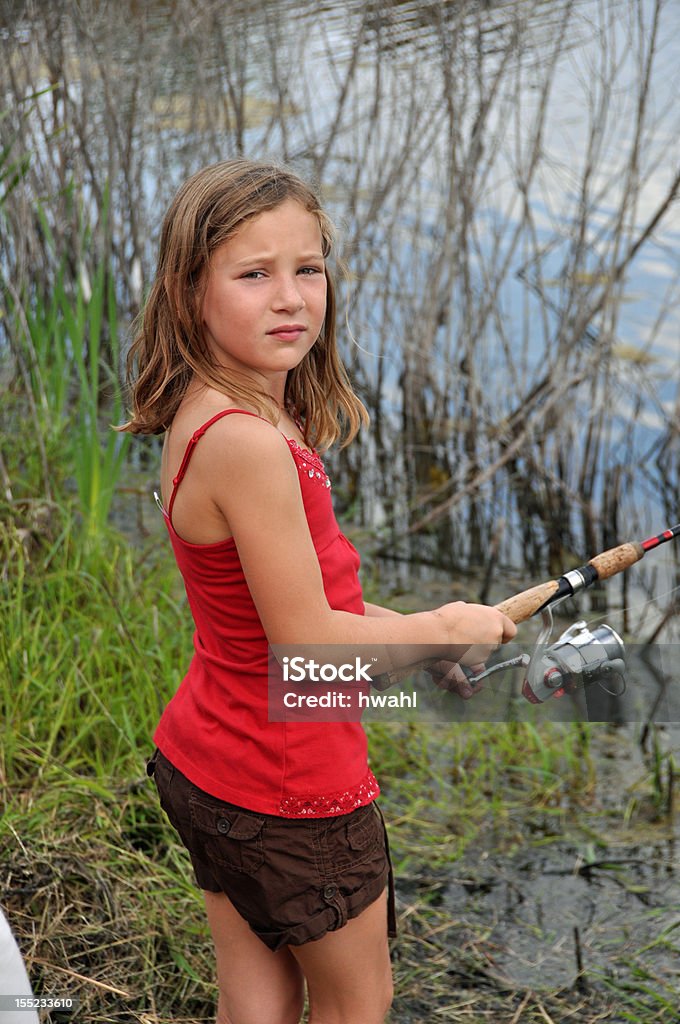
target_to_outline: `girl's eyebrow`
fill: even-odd
[[[251,255],[235,261],[235,266],[240,266],[255,263],[269,263],[274,262],[276,258],[276,254],[269,252]],[[319,251],[308,251],[300,254],[295,258],[301,261],[317,260],[324,261],[324,255]]]

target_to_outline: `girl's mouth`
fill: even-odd
[[[305,325],[297,324],[285,324],[266,332],[271,336],[286,341],[296,340],[306,329]]]

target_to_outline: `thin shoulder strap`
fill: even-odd
[[[177,490],[184,477],[196,446],[203,435],[214,423],[228,415],[236,413],[262,419],[256,413],[235,408],[230,408],[219,412],[198,428],[189,440],[186,448],[177,474],[173,479],[173,487],[167,512],[167,518],[171,523],[173,506],[175,501]]]

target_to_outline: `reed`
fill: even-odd
[[[102,262],[96,269],[89,294],[85,281],[80,277],[74,295],[69,295],[60,278],[57,282],[57,302],[66,326],[66,335],[77,385],[73,410],[74,428],[71,451],[88,542],[94,542],[101,536],[108,521],[115,490],[123,469],[130,436],[112,431],[111,424],[120,423],[123,417],[123,404],[120,384],[119,349],[116,299],[112,277]],[[102,357],[102,336],[105,329],[108,343],[109,360]]]
[[[39,226],[43,247],[43,274],[27,273],[24,265],[15,281],[13,261],[19,259],[12,221],[4,224],[9,201],[25,182],[31,166],[31,157],[19,143],[18,132],[9,133],[0,152],[0,222],[7,251],[0,262],[0,323],[6,342],[0,348],[4,398],[15,394],[14,381],[20,382],[29,423],[23,429],[34,432],[42,466],[41,494],[50,498],[61,482],[52,478],[61,466],[69,466],[76,484],[78,507],[88,545],[97,544],[103,536],[131,438],[109,429],[123,417],[117,300],[107,249],[90,276],[83,258],[73,273],[72,249],[77,253],[94,248],[83,196],[74,187],[69,188],[74,208],[80,209],[77,236],[69,247],[56,238],[44,205],[36,197],[29,203],[31,219]],[[44,89],[22,99],[20,125],[36,112],[39,99],[52,90]],[[100,222],[107,224],[109,216],[109,187],[101,190]],[[0,111],[0,127],[8,115]],[[5,491],[14,494],[10,483]]]
[[[116,301],[113,281],[104,263],[99,265],[91,282],[82,272],[75,282],[67,283],[66,259],[62,259],[49,292],[33,286],[21,297],[6,279],[2,282],[7,314],[5,330],[9,338],[15,366],[23,370],[21,377],[30,415],[28,429],[34,431],[44,452],[42,492],[49,495],[60,488],[60,467],[69,467],[78,497],[77,507],[88,544],[96,544],[103,538],[117,487],[124,469],[130,436],[112,431],[111,424],[121,421],[124,412],[119,370],[120,353]]]
[[[0,152],[7,152],[8,184],[8,228],[0,238],[13,279],[52,280],[56,252],[74,260],[66,284],[91,257],[82,222],[87,219],[97,243],[90,278],[103,265],[115,280],[119,317],[137,314],[153,265],[161,211],[180,181],[201,164],[239,154],[288,160],[318,183],[340,228],[341,254],[351,271],[340,347],[372,416],[375,442],[362,439],[335,461],[334,481],[386,557],[428,561],[448,571],[518,563],[538,579],[634,533],[655,507],[677,509],[680,496],[677,461],[677,390],[671,345],[678,284],[670,220],[680,187],[672,145],[677,136],[676,107],[653,102],[668,90],[663,41],[673,35],[673,4],[627,0],[616,7],[588,2],[504,6],[474,3],[401,5],[331,4],[320,21],[313,4],[224,5],[216,16],[213,0],[178,0],[162,23],[149,26],[145,6],[52,4],[49,17],[27,4],[0,39],[0,83],[9,108],[0,125]],[[94,419],[91,408],[83,418],[81,498],[91,522],[102,521],[107,500],[100,463],[89,456]],[[572,128],[565,135],[562,96],[572,105]],[[326,15],[337,33],[331,48],[323,36]],[[323,116],[307,117],[310,97],[318,97]],[[36,217],[30,197],[41,196],[46,218]],[[620,61],[610,61],[622,38],[628,41]],[[51,91],[37,96],[49,67]],[[98,347],[96,324],[87,344]],[[110,463],[120,451],[111,441]]]

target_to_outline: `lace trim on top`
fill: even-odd
[[[379,795],[379,786],[372,772],[369,768],[367,774],[363,781],[357,788],[343,791],[327,796],[291,796],[282,798],[280,804],[279,811],[282,816],[289,817],[305,817],[309,816],[318,817],[333,816],[347,813],[368,803]]]
[[[320,484],[327,488],[331,488],[331,482],[326,472],[321,458],[315,451],[311,451],[299,445],[294,439],[286,438],[290,448],[293,453],[300,461],[298,468],[301,474],[307,476],[308,478],[318,480]]]

